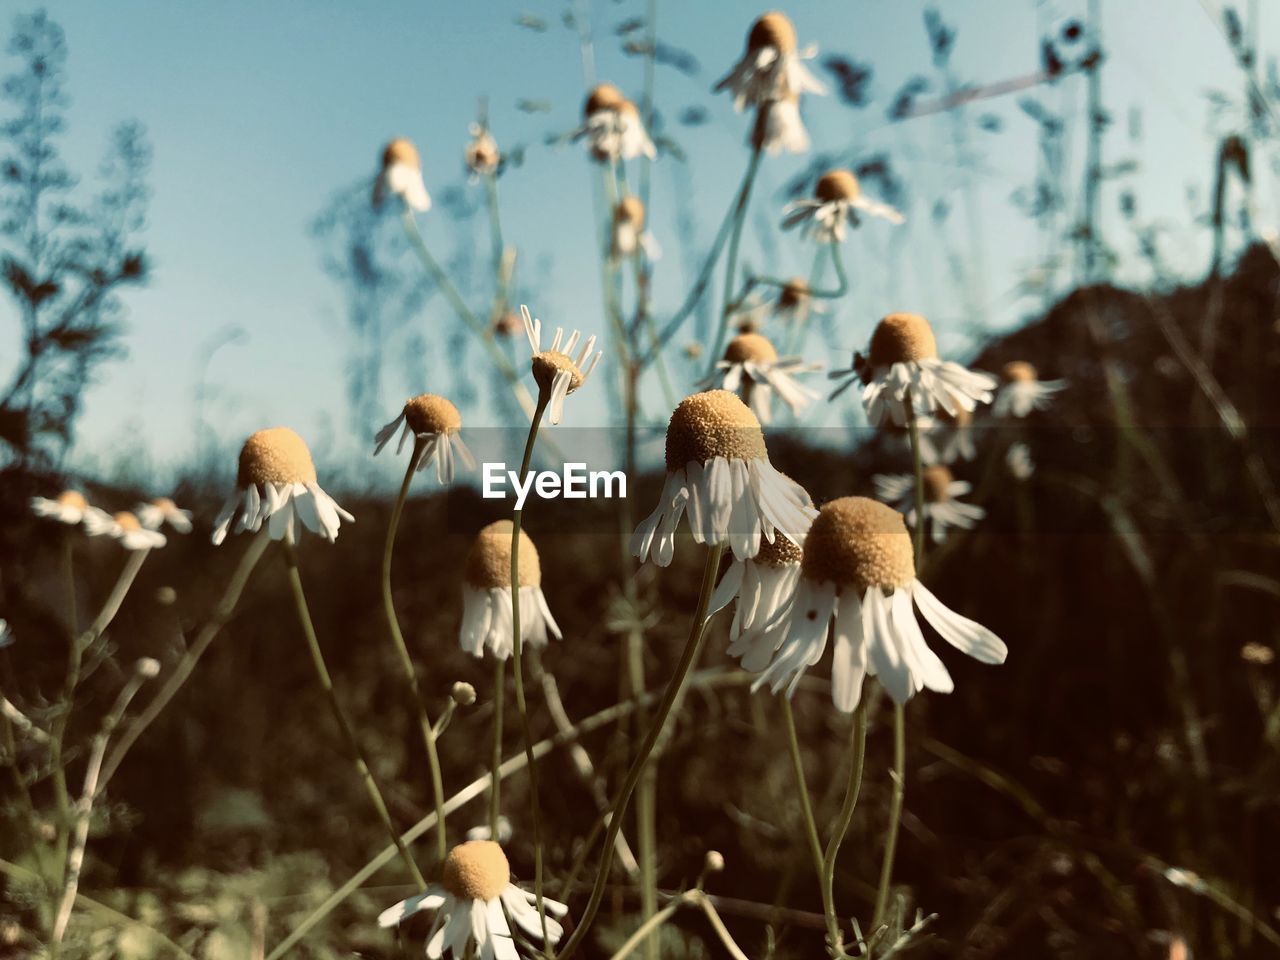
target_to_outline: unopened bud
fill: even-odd
[[[718,873],[724,870],[725,864],[724,857],[719,851],[711,850],[706,853],[704,861],[704,872],[708,874]]]
[[[135,670],[138,675],[145,679],[149,679],[154,678],[159,675],[161,667],[159,661],[154,658],[144,657],[136,661],[135,666]]]
[[[473,705],[477,699],[477,694],[473,685],[466,682],[459,681],[454,684],[451,690],[451,696],[453,700],[458,706],[467,707]]]

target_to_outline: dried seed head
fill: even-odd
[[[645,206],[640,199],[632,195],[628,195],[619,202],[614,211],[614,220],[615,224],[627,223],[633,225],[638,230],[643,229],[646,215]]]
[[[713,390],[692,395],[681,402],[672,414],[666,436],[666,468],[672,472],[683,469],[690,461],[703,464],[716,457],[746,460],[768,458],[760,422],[737,395],[723,390]]]
[[[415,435],[426,434],[455,434],[461,429],[462,423],[460,413],[450,401],[443,397],[431,394],[422,394],[407,401],[403,409],[408,425]]]
[[[725,354],[724,359],[732,363],[755,362],[774,362],[777,358],[777,352],[771,342],[763,335],[753,332],[744,332],[736,336],[728,343]]]
[[[561,371],[568,371],[570,375],[570,382],[567,393],[572,394],[582,385],[583,376],[580,370],[570,357],[560,351],[544,351],[533,356],[531,360],[531,368],[536,383],[542,391],[550,390],[556,374]]]
[[[784,54],[794,53],[797,47],[797,40],[795,28],[789,18],[781,12],[772,11],[764,14],[755,21],[748,36],[747,45],[748,51],[755,52],[767,47],[772,47]]]
[[[1035,382],[1038,378],[1038,372],[1032,364],[1024,361],[1013,361],[1005,364],[1002,371],[1005,380],[1012,383],[1025,382]]]
[[[800,308],[810,298],[810,286],[804,278],[794,277],[789,279],[779,294],[777,305],[779,309],[786,311],[794,311]]]
[[[445,861],[441,881],[446,890],[460,900],[488,902],[498,898],[510,883],[510,869],[507,857],[498,843],[490,840],[467,841],[452,848]]]
[[[141,524],[137,517],[131,512],[123,511],[114,514],[113,519],[118,526],[126,532],[132,532],[142,530]]]
[[[627,101],[626,97],[622,93],[615,85],[608,83],[601,83],[592,89],[584,105],[584,115],[589,118],[593,114],[605,110],[620,110]]]
[[[78,491],[72,490],[68,490],[59,494],[56,499],[56,503],[63,508],[68,508],[84,510],[88,507],[88,502],[84,495]]]
[[[950,470],[944,465],[933,465],[924,469],[922,477],[926,501],[938,503],[947,501],[950,497],[949,488],[954,479]]]
[[[894,313],[885,317],[880,321],[872,335],[869,360],[872,368],[889,366],[898,362],[909,362],[938,357],[936,338],[927,320],[919,315],[907,313]]]
[[[418,150],[411,141],[405,138],[395,138],[388,143],[384,149],[382,157],[382,167],[385,169],[397,164],[402,164],[410,166],[416,169],[421,169],[421,160]]]
[[[815,198],[824,203],[838,201],[851,201],[857,198],[861,192],[858,180],[852,172],[841,169],[835,169],[827,172],[820,177],[815,187]]]
[[[511,553],[512,521],[503,519],[492,523],[481,529],[467,555],[464,566],[464,578],[469,585],[479,589],[509,588],[511,580]],[[541,574],[538,550],[523,529],[520,534],[519,553],[519,587],[540,586]]]
[[[864,497],[846,497],[829,502],[822,507],[807,535],[803,552],[802,575],[816,583],[831,581],[840,587],[851,586],[862,591],[873,584],[887,590],[908,586],[915,577],[914,553],[911,540],[902,515],[884,504]]]
[[[314,464],[306,444],[296,432],[286,427],[275,427],[258,431],[248,438],[242,448],[239,459],[238,485],[243,488],[253,485],[272,484],[315,483],[317,478]]]

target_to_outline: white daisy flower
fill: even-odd
[[[728,544],[735,558],[742,560],[756,556],[763,540],[772,543],[779,534],[799,545],[810,522],[810,500],[803,488],[771,466],[759,420],[737,396],[721,389],[688,396],[673,412],[666,434],[666,480],[659,504],[652,514],[636,528],[630,543],[632,554],[643,562],[651,555],[657,566],[669,566],[673,555],[676,529],[687,509],[690,529],[697,544]]]
[[[1045,409],[1054,395],[1066,388],[1067,382],[1063,380],[1040,381],[1035,366],[1023,361],[1013,361],[1005,365],[1002,371],[1004,383],[997,393],[992,412],[995,416],[1024,418],[1035,410]]]
[[[824,504],[805,539],[800,576],[791,603],[752,642],[776,645],[774,660],[752,686],[754,690],[767,683],[775,693],[784,688],[790,697],[804,672],[819,661],[826,647],[829,624],[835,625],[831,691],[836,708],[847,713],[858,707],[865,675],[876,675],[895,702],[904,703],[923,688],[950,693],[954,683],[942,662],[927,646],[912,604],[947,642],[983,663],[1000,664],[1008,656],[1005,644],[992,631],[948,609],[916,578],[912,542],[901,514],[882,504],[862,497],[846,497]]]
[[[790,324],[803,323],[813,312],[821,312],[821,308],[814,300],[809,282],[804,277],[792,277],[786,281],[785,285],[780,289],[774,305],[774,315],[784,322]]]
[[[831,373],[830,378],[847,380],[831,395],[833,399],[857,381],[864,383],[862,397],[870,425],[878,426],[888,418],[898,426],[907,426],[906,401],[909,393],[913,414],[919,423],[939,410],[954,416],[960,411],[972,413],[978,403],[990,403],[996,380],[988,374],[972,371],[955,362],[939,360],[936,339],[927,319],[916,314],[894,313],[881,320],[873,333],[868,358],[855,353],[852,368]]]
[[[551,423],[558,424],[561,419],[565,398],[584,384],[600,359],[602,351],[591,354],[597,339],[589,336],[575,360],[571,355],[581,336],[579,330],[573,330],[568,338],[562,342],[563,328],[557,327],[552,342],[544,352],[541,345],[541,320],[532,318],[527,306],[521,305],[521,312],[525,330],[532,349],[531,369],[540,391],[550,391],[548,414]]]
[[[307,445],[297,433],[285,426],[259,430],[245,441],[239,457],[237,487],[216,518],[212,538],[214,545],[221,544],[234,523],[234,532],[257,531],[267,522],[271,539],[295,542],[300,531],[299,523],[330,542],[337,539],[341,520],[354,523],[354,517],[338,505],[318,484],[316,470]]]
[[[784,151],[794,154],[802,154],[809,150],[811,142],[801,117],[798,96],[791,96],[774,102],[760,109],[751,136],[752,145],[757,146],[771,156],[775,156]]]
[[[1033,476],[1035,469],[1034,461],[1029,446],[1024,442],[1018,442],[1012,443],[1006,452],[1005,459],[1006,466],[1011,476],[1020,481],[1027,481]]]
[[[775,11],[764,14],[755,21],[749,33],[743,56],[727,75],[716,84],[715,91],[729,90],[733,93],[735,107],[738,111],[799,97],[803,93],[825,94],[825,88],[802,62],[817,55],[816,45],[798,51],[796,30],[786,15]]]
[[[161,497],[135,507],[134,513],[145,528],[156,531],[166,524],[179,533],[189,533],[192,529],[192,511],[179,508],[171,498]]]
[[[511,588],[511,557],[512,521],[503,519],[489,524],[479,532],[464,561],[463,576],[464,609],[460,630],[460,643],[464,651],[480,658],[486,650],[500,659],[509,659],[514,651]],[[546,646],[549,634],[560,640],[562,635],[541,589],[541,570],[538,552],[531,538],[522,529],[519,544],[519,599],[521,607],[521,645]]]
[[[473,177],[492,175],[498,171],[502,158],[496,141],[488,130],[478,123],[472,123],[469,128],[472,139],[464,150],[464,160]]]
[[[661,250],[651,232],[645,230],[646,212],[643,202],[633,195],[628,195],[619,202],[614,209],[611,235],[610,254],[614,260],[620,260],[633,255],[640,251],[651,261],[661,258]]]
[[[92,536],[108,536],[116,540],[126,549],[132,551],[148,550],[165,546],[166,537],[155,530],[146,528],[134,514],[129,512],[119,512],[111,514],[95,507],[89,507],[84,518],[85,530]]]
[[[987,514],[984,508],[974,504],[963,503],[958,499],[972,492],[972,485],[966,481],[955,480],[948,467],[938,464],[926,467],[923,471],[924,501],[924,519],[934,543],[940,543],[945,539],[948,528],[970,529]],[[914,528],[917,522],[915,514],[915,481],[913,476],[905,474],[878,475],[873,478],[877,496],[906,515],[907,523]]]
[[[411,436],[422,442],[422,452],[416,467],[419,472],[434,462],[438,481],[445,484],[452,483],[455,472],[455,456],[470,470],[476,469],[476,461],[460,435],[462,421],[458,409],[446,398],[431,394],[422,394],[407,401],[398,417],[381,428],[376,435],[375,457],[393,437],[403,423],[403,428],[396,451],[397,455],[401,453],[406,442]]]
[[[973,413],[960,407],[953,416],[940,409],[936,416],[919,420],[921,456],[925,465],[942,464],[947,465],[961,461],[973,461],[977,454],[973,431]],[[903,438],[909,453],[909,438],[904,434]]]
[[[596,86],[589,95],[584,106],[584,125],[572,135],[575,140],[585,137],[596,160],[602,162],[632,159],[643,154],[651,159],[656,158],[656,149],[645,129],[637,108],[615,85],[604,83]]]
[[[74,525],[80,524],[85,518],[87,512],[91,508],[85,496],[77,490],[68,490],[61,493],[54,499],[34,497],[30,501],[30,507],[37,516],[53,519],[65,524]]]
[[[395,926],[420,911],[435,911],[435,916],[427,936],[426,955],[430,960],[441,960],[447,952],[454,960],[476,957],[480,960],[518,960],[519,955],[507,919],[507,912],[527,936],[541,940],[543,931],[534,896],[511,882],[509,863],[499,844],[488,840],[474,840],[455,846],[446,858],[440,883],[429,885],[425,892],[409,898],[384,911],[377,920],[383,928]],[[546,914],[546,935],[552,946],[564,935],[562,925],[550,915],[562,917],[567,913],[567,905],[543,897]]]
[[[375,181],[373,193],[373,205],[380,208],[390,196],[398,197],[409,209],[423,213],[431,208],[431,199],[424,184],[420,154],[412,142],[404,138],[396,138],[389,142],[383,151],[381,169]]]
[[[798,413],[820,396],[817,392],[799,383],[794,376],[821,370],[821,364],[809,364],[797,357],[779,358],[773,344],[760,333],[747,332],[736,335],[728,344],[723,359],[717,362],[716,371],[699,385],[705,388],[717,388],[739,393],[762,425],[771,423],[772,396],[775,391],[793,413]]]
[[[805,236],[811,236],[819,243],[844,242],[847,234],[847,224],[859,225],[859,212],[885,219],[896,224],[904,223],[903,215],[891,206],[871,200],[862,191],[856,176],[847,170],[839,169],[829,171],[821,176],[816,184],[813,198],[795,201],[784,208],[783,229],[790,229],[801,224]]]

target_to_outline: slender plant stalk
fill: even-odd
[[[501,812],[501,778],[499,774],[502,763],[502,751],[504,720],[505,680],[505,671],[506,661],[495,657],[494,674],[494,711],[489,816],[490,836],[496,840]]]
[[[683,689],[691,668],[699,657],[707,635],[707,611],[723,551],[723,544],[716,544],[708,549],[698,604],[690,628],[690,634],[677,667],[668,683],[661,702],[638,753],[632,762],[614,805],[606,832],[600,864],[588,903],[574,932],[561,953],[561,958],[567,958],[580,946],[596,915],[605,891],[612,862],[615,839],[621,828],[626,809],[650,755],[667,722],[673,704]]]
[[[905,705],[894,703],[894,754],[893,787],[888,830],[871,929],[877,929],[883,922],[888,903],[895,855],[905,791]]]
[[[654,760],[645,766],[638,786],[636,798],[636,837],[640,854],[641,914],[646,920],[657,913],[656,793],[658,765],[655,752]],[[628,685],[631,696],[637,698],[643,696],[645,688],[643,635],[638,629],[629,630],[626,638]],[[646,960],[658,960],[659,943],[656,939],[643,941]],[[644,718],[642,713],[637,719],[643,724]]]
[[[654,942],[650,937],[663,925],[683,906],[689,901],[686,895],[674,899],[659,911],[647,917],[644,921],[623,944],[619,949],[612,954],[610,960],[622,960],[634,953],[637,947],[643,943],[647,947],[649,943]]]
[[[838,854],[851,822],[860,791],[864,767],[867,724],[865,698],[860,700],[854,714],[850,750],[850,774],[845,797],[827,846],[823,862],[822,881],[824,902],[831,904],[831,921],[836,915],[834,904],[834,877]],[[837,923],[835,931],[837,938],[831,945],[843,955],[843,944]]]
[[[825,882],[824,855],[816,824],[811,797],[805,776],[802,757],[794,717],[789,698],[784,695],[779,700],[782,710],[788,743],[788,748],[794,774],[807,843],[821,888],[829,941],[833,945],[840,941],[838,922]]]
[[[416,713],[430,767],[431,782],[435,807],[441,824],[443,824],[444,787],[436,735],[422,698],[414,664],[396,615],[391,584],[391,574],[395,538],[413,477],[423,452],[424,442],[416,437],[412,453],[391,515],[384,547],[381,571],[381,584],[384,609],[392,641],[398,655],[408,685],[413,707]],[[437,863],[443,864],[447,856],[447,843],[446,832],[442,826],[436,833]]]
[[[915,527],[913,531],[914,543],[914,558],[917,571],[922,571],[924,564],[925,496],[923,473],[923,459],[920,445],[919,426],[914,411],[911,393],[908,388],[905,399],[906,414],[908,422],[910,444],[912,453],[915,488]]]
[[[753,184],[758,171],[762,155],[762,148],[758,143],[753,148],[751,158],[732,213],[732,226],[727,255],[721,314],[714,347],[710,354],[710,372],[714,371],[716,363],[720,360],[730,317],[730,306],[735,284],[738,253],[742,230]]]
[[[298,616],[319,681],[327,696],[335,718],[346,742],[358,775],[364,785],[380,821],[388,832],[420,891],[426,890],[426,882],[392,821],[384,800],[339,700],[324,659],[309,611],[298,568],[296,552],[291,542],[284,540],[282,546],[289,581]]]

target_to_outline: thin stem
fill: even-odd
[[[697,904],[703,911],[717,936],[726,950],[734,960],[748,960],[747,956],[736,943],[716,910],[712,898],[700,894],[696,899]]]
[[[381,571],[382,598],[391,638],[404,672],[429,762],[434,804],[441,823],[443,824],[444,787],[435,731],[423,702],[413,660],[399,624],[395,609],[391,583],[392,562],[396,535],[410,486],[424,448],[424,441],[416,438],[413,449],[391,516],[384,546]],[[447,838],[443,827],[436,831],[437,862],[443,864],[447,855]]]
[[[908,388],[905,397],[905,405],[913,464],[915,487],[915,524],[913,532],[914,542],[914,562],[917,570],[922,570],[924,557],[925,503],[925,492],[923,474],[923,459],[921,451],[918,421],[914,413],[911,393]]]
[[[651,753],[665,726],[673,705],[683,688],[691,668],[700,656],[707,634],[707,611],[723,551],[723,544],[716,544],[708,549],[698,604],[691,624],[690,633],[680,660],[667,686],[654,718],[638,753],[632,762],[613,808],[604,840],[601,861],[588,903],[574,932],[561,954],[562,959],[569,957],[582,942],[594,919],[604,894],[612,862],[615,839],[621,828],[626,809]]]
[[[736,201],[732,217],[732,229],[728,249],[722,303],[722,309],[714,347],[710,354],[711,372],[721,357],[730,316],[730,305],[735,283],[738,252],[742,230],[753,184],[758,171],[762,155],[761,147],[757,144],[753,149],[750,162]]]
[[[290,540],[283,540],[282,547],[289,581],[298,616],[319,681],[328,698],[335,718],[350,751],[356,771],[365,787],[379,819],[391,837],[420,891],[426,891],[426,882],[394,825],[382,796],[336,693],[320,647],[303,589],[294,548]]]
[[[893,788],[887,837],[872,923],[872,930],[876,929],[882,924],[887,907],[905,790],[905,705],[894,703],[894,769],[892,773]]]
[[[637,790],[636,803],[636,832],[639,851],[641,914],[646,919],[654,916],[657,910],[656,869],[656,794],[657,764],[656,760],[646,765]],[[639,630],[631,629],[626,638],[627,656],[627,676],[629,691],[632,697],[643,696],[645,687],[643,646],[643,635]],[[644,947],[646,960],[658,960],[658,940],[646,940]],[[638,719],[643,723],[645,718],[641,715]]]
[[[829,924],[835,918],[834,895],[834,878],[839,849],[846,835],[853,816],[860,790],[864,767],[867,724],[865,699],[861,699],[854,715],[852,735],[850,745],[850,772],[845,798],[827,846],[823,862],[822,881],[824,903],[830,904]],[[836,938],[831,946],[844,955],[842,937],[837,924],[835,931]]]
[[[646,919],[611,957],[610,960],[623,960],[634,952],[637,947],[643,942],[647,947],[650,942],[649,938],[683,906],[688,902],[688,897],[682,896],[674,899],[659,911],[653,914]]]
[[[501,807],[501,778],[498,774],[502,764],[502,750],[504,719],[505,681],[505,660],[496,657],[494,667],[494,709],[490,799],[489,812],[490,837],[497,839]]]
[[[789,698],[784,695],[778,699],[781,705],[788,742],[788,748],[797,787],[797,792],[804,825],[807,843],[822,890],[824,914],[826,921],[829,942],[833,944],[840,942],[838,922],[825,880],[824,855],[816,824],[812,803],[806,780],[795,722]]]

